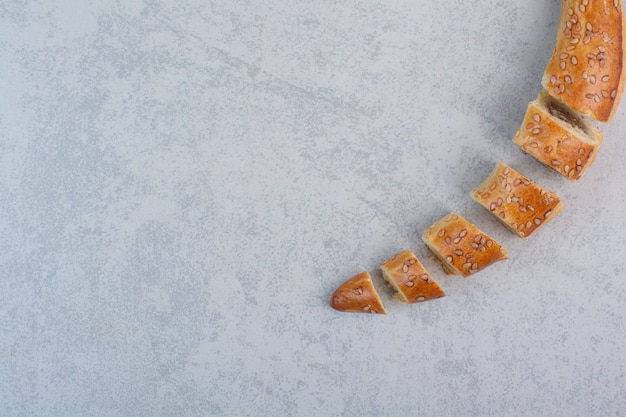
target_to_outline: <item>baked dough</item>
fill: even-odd
[[[536,100],[529,104],[522,125],[515,135],[513,142],[520,147],[522,151],[532,156],[545,165],[573,181],[580,179],[588,168],[594,162],[603,138],[601,132],[585,119],[551,96],[545,91],[541,91]]]
[[[381,270],[384,278],[396,292],[394,298],[402,302],[411,303],[422,302],[446,296],[444,292],[427,271],[412,251],[407,250],[399,253],[381,265]]]
[[[553,219],[562,209],[562,203],[557,195],[547,191],[502,162],[498,162],[490,175],[470,192],[470,196],[488,210],[514,233],[525,239]]]
[[[574,110],[602,122],[610,121],[615,114],[623,92],[624,78],[623,24],[624,20],[622,0],[563,0],[555,49],[542,77],[542,86],[553,96]]]
[[[424,232],[422,239],[428,247],[441,262],[447,274],[459,274],[466,277],[482,270],[495,262],[508,259],[506,250],[492,238],[480,230],[456,212],[446,216],[434,224]]]
[[[385,310],[368,272],[361,272],[361,273],[349,279],[339,286],[331,296],[330,306],[339,311],[346,312],[381,314],[386,314]]]

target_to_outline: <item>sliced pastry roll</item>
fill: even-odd
[[[557,195],[545,190],[518,172],[500,161],[487,178],[475,187],[470,193],[471,197],[486,208],[513,232],[524,239],[538,230],[555,217],[562,209],[562,203]]]
[[[361,273],[349,279],[339,286],[334,292],[331,297],[330,304],[334,309],[345,312],[381,314],[386,314],[385,310],[368,272],[361,272]]]
[[[595,120],[605,122],[611,120],[615,113],[622,95],[624,84],[624,18],[622,0],[562,0],[561,5],[561,15],[554,52],[545,70],[542,80],[542,86],[553,96],[574,110]]]
[[[472,224],[458,213],[451,213],[435,223],[423,233],[422,239],[435,256],[439,259],[447,274],[458,274],[466,277],[482,270],[498,261],[508,259],[506,250],[495,240]]]
[[[561,103],[543,90],[537,98],[529,104],[522,125],[512,141],[524,152],[532,156],[545,165],[573,181],[580,179],[595,159],[599,148],[602,142],[602,135],[599,130],[580,115]]]
[[[381,270],[384,278],[396,292],[395,298],[401,302],[412,303],[421,302],[443,297],[445,293],[427,271],[412,251],[407,250],[399,253],[381,265]]]

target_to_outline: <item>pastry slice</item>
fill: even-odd
[[[579,180],[595,159],[602,140],[602,135],[599,130],[577,113],[549,95],[546,91],[542,91],[536,100],[530,103],[522,125],[512,141],[525,153],[529,154],[545,165],[573,181]]]
[[[424,232],[422,238],[426,245],[439,260],[447,274],[458,274],[466,277],[482,270],[495,262],[508,259],[506,250],[497,242],[468,221],[458,213],[451,213],[434,224]]]
[[[341,286],[337,288],[331,297],[330,304],[336,310],[346,312],[382,314],[386,314],[385,310],[368,272],[362,272],[344,282]]]
[[[384,278],[396,292],[395,298],[402,302],[411,303],[422,302],[446,296],[444,292],[422,265],[413,252],[407,250],[399,253],[381,265],[381,270]]]
[[[562,209],[562,203],[557,195],[545,190],[502,162],[498,162],[490,175],[470,192],[471,197],[486,208],[514,233],[525,239],[553,219]]]
[[[617,109],[624,88],[624,20],[622,0],[562,0],[560,20],[554,52],[545,70],[541,83],[548,93],[574,110],[595,120],[605,122],[611,120]]]

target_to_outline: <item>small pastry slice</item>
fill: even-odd
[[[530,103],[522,125],[512,141],[525,153],[529,154],[548,167],[556,171],[572,181],[580,179],[595,159],[602,141],[602,135],[599,130],[580,115],[549,95],[546,91],[542,91],[536,100]]]
[[[334,309],[344,312],[380,314],[386,314],[385,310],[368,272],[361,272],[361,273],[349,279],[336,289],[331,297],[330,304]]]
[[[562,203],[557,195],[547,191],[502,162],[498,162],[490,175],[470,192],[470,196],[497,217],[507,228],[520,237],[525,239],[553,219],[562,209]]]
[[[624,86],[624,17],[622,0],[562,0],[561,5],[561,14],[554,52],[545,70],[541,83],[548,93],[574,110],[595,120],[603,122],[610,121],[618,108]]]
[[[446,296],[444,292],[426,270],[412,251],[407,250],[399,253],[381,265],[381,270],[384,278],[396,292],[394,298],[402,302],[411,303],[422,302]]]
[[[423,233],[422,239],[430,250],[439,260],[447,274],[458,274],[464,277],[474,274],[499,261],[508,259],[506,250],[490,236],[480,230],[456,212],[448,215],[439,220]]]

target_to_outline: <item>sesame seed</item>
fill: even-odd
[[[544,214],[544,218],[548,218],[551,215],[552,211],[553,210],[549,210]]]
[[[573,65],[577,65],[578,61],[576,56],[572,56],[570,60],[570,61]]]
[[[554,75],[552,75],[550,81],[551,79],[551,82],[553,85],[557,83],[557,77]]]
[[[563,170],[564,170],[565,173],[568,173],[570,169],[571,168],[567,165],[565,165]]]
[[[411,275],[407,277],[408,282],[409,281],[412,281],[418,277],[415,275]]]
[[[532,148],[536,148],[538,147],[538,143],[536,142],[532,142],[528,145]]]
[[[406,283],[405,281],[405,286],[410,287],[414,286],[414,283],[411,281],[407,281]]]
[[[461,240],[461,238],[460,237],[456,237],[453,241],[454,244],[458,244]]]
[[[572,84],[573,81],[571,76],[570,75],[566,75],[564,78],[565,83],[568,84]]]
[[[596,81],[596,77],[595,75],[591,75],[589,78],[589,81],[590,83],[595,85]]]
[[[592,31],[593,28],[591,23],[586,23],[586,26],[585,26],[588,31]],[[586,1],[583,1],[583,5],[585,2]]]
[[[529,206],[528,204],[527,209],[533,212],[535,211],[535,210],[534,206],[530,205]]]
[[[579,10],[583,13],[585,13],[586,9],[585,5],[583,4],[582,3],[579,7]]]
[[[430,276],[429,278],[428,274],[424,274],[420,276],[420,279],[424,281],[429,282],[430,280]]]
[[[576,161],[576,165],[582,165],[582,162],[580,158],[579,157]]]
[[[584,148],[580,148],[578,151],[579,154],[583,155],[585,152]]]
[[[453,258],[451,256],[447,256],[446,259],[447,262],[451,263],[453,262]]]
[[[554,166],[559,166],[561,163],[561,161],[557,160],[552,160],[551,164]]]
[[[530,221],[526,223],[526,228],[531,228],[532,226],[532,222]]]
[[[487,247],[491,248],[493,244],[494,243],[490,240],[489,239],[486,243]]]
[[[459,234],[459,237],[463,238],[464,237],[467,235],[467,229],[463,229]]]
[[[445,243],[449,245],[451,243],[451,239],[448,235],[445,239]]]
[[[553,147],[552,146],[548,146],[543,150],[548,153],[552,151],[553,149]]]
[[[569,54],[567,53],[561,53],[559,57],[562,60],[567,59],[569,56]],[[567,23],[571,25],[569,22]]]
[[[563,70],[567,69],[566,68],[566,63],[563,61],[561,61],[560,65],[560,69]]]
[[[462,250],[458,249],[454,251],[454,254],[458,256],[462,256],[464,254]]]
[[[466,269],[470,268],[472,264],[469,262],[465,263],[462,266],[462,268]]]
[[[498,198],[497,203],[498,207],[502,206],[503,202],[503,199],[502,198]]]
[[[606,82],[605,83],[609,81],[609,75],[605,75],[601,78],[602,82]]]
[[[479,264],[476,263],[472,264],[471,268],[472,270],[476,270],[478,269],[478,265]]]
[[[534,222],[536,225],[540,225],[541,224],[541,220],[539,218],[535,218],[534,221]]]
[[[584,96],[588,99],[589,99],[593,100],[594,98],[594,94],[591,94],[589,93]]]
[[[404,273],[408,272],[409,268],[409,266],[405,264],[405,266],[404,264],[402,270]]]
[[[536,135],[540,133],[541,131],[541,129],[539,128],[535,128],[530,132],[534,135]]]
[[[475,249],[477,249],[479,245],[477,243],[473,242],[471,242],[470,245]]]
[[[423,296],[420,296],[416,298],[416,301],[421,302],[426,300],[427,299]]]
[[[615,99],[616,97],[617,91],[618,90],[614,89],[612,90],[610,95],[611,99]]]
[[[568,11],[568,13],[571,17],[574,13],[573,8],[572,10],[571,7]],[[618,0],[614,0],[616,1]]]
[[[445,229],[441,229],[437,234],[438,237],[442,237],[444,236],[446,232]]]

